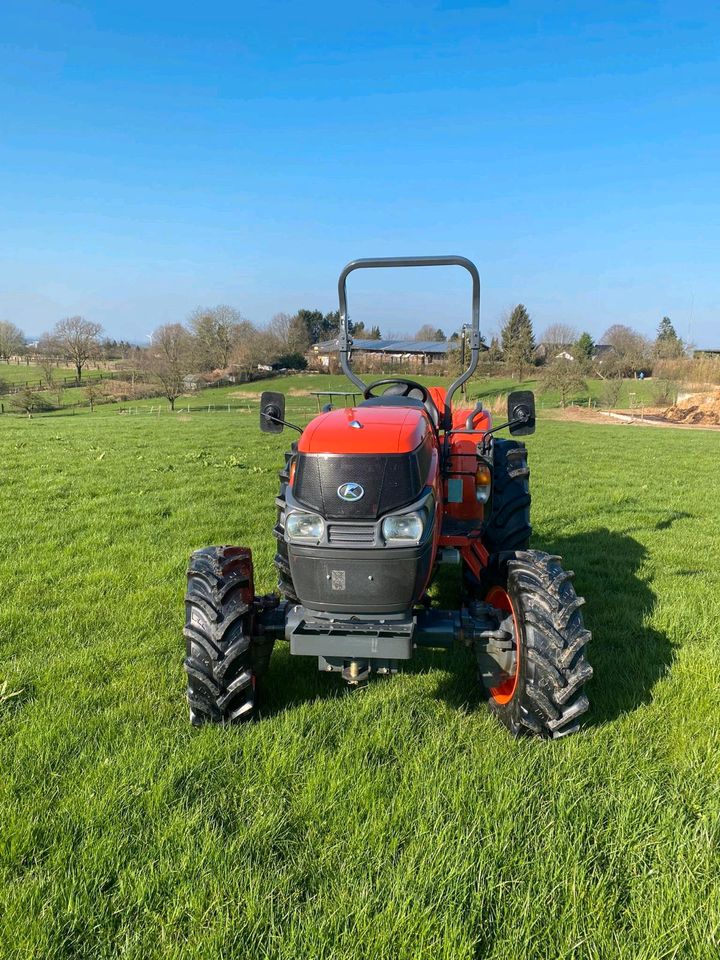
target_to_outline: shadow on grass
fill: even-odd
[[[595,673],[587,689],[591,705],[586,725],[597,725],[609,721],[650,701],[655,684],[666,674],[673,659],[673,646],[667,636],[647,623],[657,600],[648,582],[638,574],[647,554],[646,548],[631,536],[605,529],[564,537],[545,538],[541,535],[534,536],[532,547],[563,556],[564,567],[576,571],[575,588],[587,599],[583,611],[586,625],[593,634],[587,653]],[[316,658],[291,657],[285,645],[277,645],[273,659],[267,692],[263,697],[262,715],[271,716],[291,706],[314,700],[342,696],[347,688],[337,675],[319,674]],[[475,678],[474,658],[468,650],[462,648],[449,652],[438,650],[421,650],[402,667],[405,673],[441,672],[434,695],[454,708],[471,711],[479,707],[484,698]],[[459,578],[456,571],[441,570],[436,601],[440,607],[455,608],[459,601]]]
[[[595,673],[587,688],[590,706],[585,726],[602,724],[651,701],[654,686],[667,672],[673,659],[673,646],[667,636],[647,623],[656,603],[656,595],[639,572],[647,555],[647,549],[631,536],[602,528],[571,536],[546,538],[538,533],[532,538],[533,548],[561,556],[566,569],[575,570],[575,589],[586,601],[583,611],[585,624],[593,635],[587,655]],[[459,671],[445,675],[438,686],[437,695],[459,708],[471,708],[481,700],[472,676],[463,673],[457,651],[448,660],[445,668]],[[432,654],[428,666],[441,666],[438,655]]]
[[[667,635],[648,624],[656,603],[656,595],[640,572],[647,555],[647,548],[627,534],[601,528],[589,532],[545,540],[541,535],[534,537],[533,547],[563,556],[565,568],[575,570],[575,590],[587,600],[583,609],[585,623],[592,633],[592,640],[588,648],[588,656],[595,674],[587,687],[591,708],[588,717],[588,725],[606,722],[651,701],[654,686],[668,671],[674,657],[673,646]],[[665,529],[681,516],[674,516],[654,528]]]

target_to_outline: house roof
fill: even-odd
[[[355,338],[352,348],[357,352],[426,354],[424,353],[445,354],[458,342],[442,341],[390,340],[375,340]],[[319,353],[329,353],[338,351],[338,339],[313,344],[313,349]]]

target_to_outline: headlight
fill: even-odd
[[[385,540],[412,541],[418,541],[422,537],[424,524],[422,515],[418,512],[408,513],[408,514],[389,516],[384,519],[382,525],[382,534]]]
[[[300,512],[292,512],[286,517],[285,527],[288,537],[292,539],[302,539],[317,540],[321,538],[324,530],[324,520],[319,516],[312,514]]]
[[[476,473],[476,498],[479,503],[486,503],[489,499],[491,493],[492,481],[491,472],[486,464],[479,464]]]

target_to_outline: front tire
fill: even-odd
[[[584,601],[577,596],[571,582],[572,573],[563,570],[558,558],[533,550],[508,553],[493,558],[485,584],[485,602],[504,612],[513,634],[514,666],[489,689],[489,709],[514,736],[532,734],[554,740],[580,729],[580,718],[590,706],[583,688],[592,675],[592,669],[586,658],[586,646],[591,636],[584,626],[580,608]]]
[[[492,496],[489,515],[484,527],[484,539],[489,551],[495,553],[508,550],[528,550],[531,535],[529,475],[527,449],[522,442],[496,437],[493,441],[493,471]]]
[[[184,664],[188,682],[187,691],[191,724],[198,726],[208,722],[233,724],[251,720],[256,714],[256,684],[258,675],[268,665],[273,641],[260,641],[253,637],[254,592],[251,550],[241,547],[221,546],[202,549],[192,554],[188,570],[185,629],[186,657]]]

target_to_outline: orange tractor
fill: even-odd
[[[465,645],[474,651],[478,678],[492,711],[512,733],[557,738],[577,730],[588,703],[583,687],[593,672],[584,654],[590,634],[584,627],[578,598],[559,558],[530,548],[530,494],[526,447],[520,441],[495,436],[504,427],[515,437],[535,432],[534,396],[527,390],[509,395],[507,422],[495,427],[481,403],[463,409],[452,405],[456,393],[476,369],[480,350],[479,314],[480,284],[476,265],[462,257],[359,259],[345,266],[339,281],[341,324],[338,348],[343,371],[365,398],[356,406],[335,410],[329,405],[302,430],[286,456],[276,503],[278,594],[255,596],[251,551],[245,547],[211,547],[196,551],[190,559],[186,600],[186,668],[191,722],[242,722],[257,715],[258,681],[267,672],[275,640],[289,640],[290,654],[316,657],[321,671],[339,672],[350,685],[364,684],[372,674],[394,674],[417,648]],[[446,391],[399,376],[365,384],[352,370],[346,291],[347,276],[357,268],[463,266],[473,279],[469,366]],[[463,594],[459,609],[437,610],[427,595],[440,564],[462,564]],[[267,391],[261,398],[260,428],[272,434],[286,427],[284,395]]]

